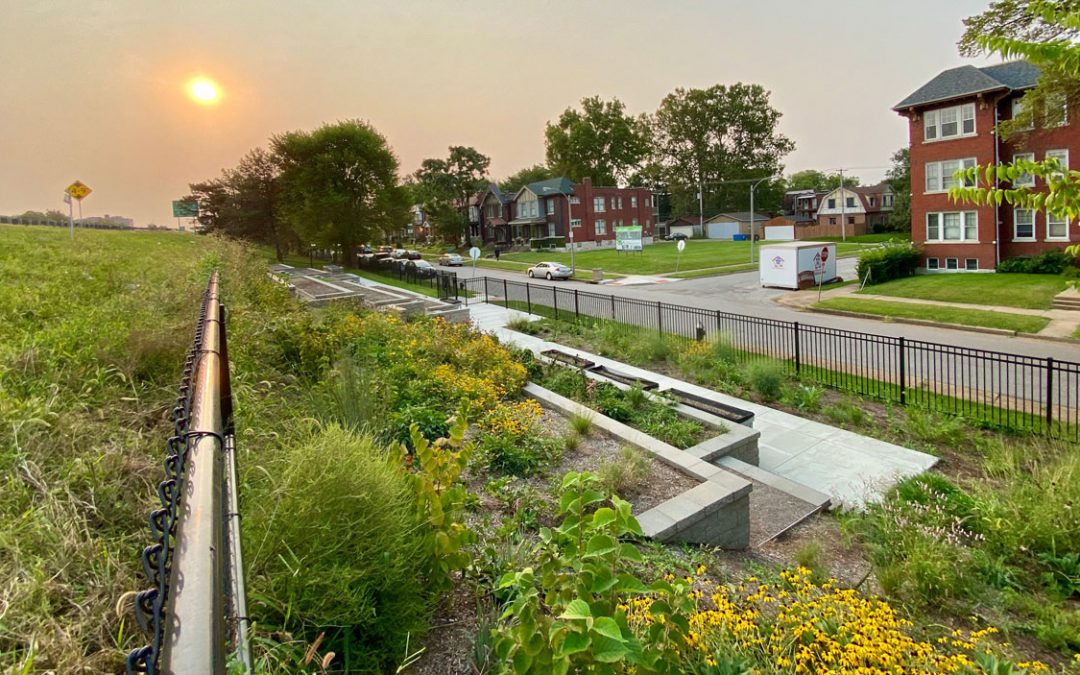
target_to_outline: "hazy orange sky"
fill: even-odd
[[[365,118],[387,137],[407,175],[426,157],[444,156],[449,145],[472,145],[491,157],[494,179],[544,159],[543,125],[585,96],[619,97],[632,113],[651,112],[673,88],[753,81],[772,91],[772,104],[784,114],[779,129],[797,144],[785,161],[786,170],[852,168],[866,181],[880,179],[893,151],[907,143],[906,125],[889,108],[941,70],[961,64],[955,45],[962,31],[961,19],[984,10],[990,0],[841,0],[505,2],[456,1],[158,2],[115,0],[0,0],[4,39],[0,48],[0,215],[64,207],[61,192],[75,178],[95,189],[83,204],[84,216],[114,214],[174,227],[169,201],[186,194],[188,183],[215,176],[276,133],[348,118]],[[198,74],[216,79],[225,95],[216,106],[199,106],[188,97],[183,85]]]

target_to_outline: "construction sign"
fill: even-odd
[[[91,188],[80,181],[76,180],[66,188],[65,192],[71,197],[79,201],[83,199],[92,192]]]

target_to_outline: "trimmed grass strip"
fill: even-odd
[[[871,314],[883,317],[917,319],[956,324],[1010,330],[1025,333],[1036,333],[1045,328],[1050,321],[1044,317],[979,310],[962,309],[928,304],[904,303],[852,298],[834,298],[817,303],[813,307]]]

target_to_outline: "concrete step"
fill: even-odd
[[[830,496],[812,488],[775,474],[759,467],[728,455],[716,459],[713,463],[747,477],[791,495],[808,503],[817,510],[827,508],[831,502]]]
[[[757,548],[783,534],[829,506],[831,502],[829,496],[808,487],[772,473],[733,457],[719,457],[714,463],[752,482],[753,488],[749,496],[750,532],[750,548]]]
[[[1052,303],[1052,309],[1058,309],[1076,311],[1080,311],[1080,301],[1074,300],[1065,300],[1055,299]]]

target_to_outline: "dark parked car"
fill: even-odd
[[[666,241],[677,241],[689,239],[689,236],[684,233],[679,232],[666,235],[662,238]]]
[[[405,263],[405,268],[407,272],[421,278],[435,277],[437,273],[436,269],[430,262],[423,260],[410,260]]]
[[[422,255],[419,251],[413,250],[407,250],[405,253],[405,257],[409,260],[422,260]]]

